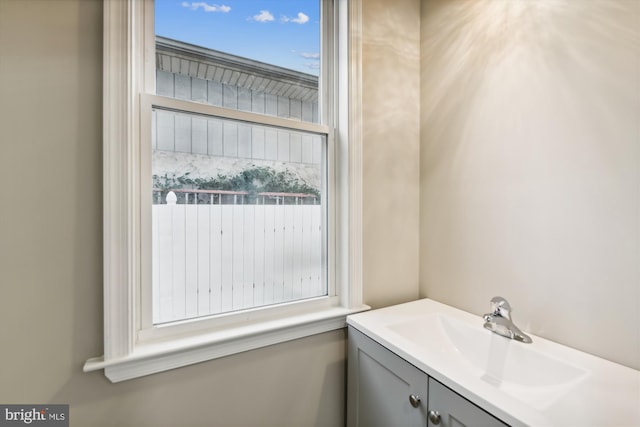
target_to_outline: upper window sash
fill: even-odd
[[[252,112],[205,104],[193,101],[166,97],[153,94],[141,94],[141,101],[143,108],[159,107],[177,111],[186,112],[221,118],[282,128],[284,129],[297,130],[325,135],[329,135],[332,130],[328,125],[268,115]]]

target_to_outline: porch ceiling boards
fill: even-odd
[[[209,49],[162,37],[156,37],[156,66],[159,70],[203,79],[216,81],[225,84],[303,101],[318,101],[318,78],[312,75]]]

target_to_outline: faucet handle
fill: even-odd
[[[511,306],[505,298],[498,296],[491,298],[490,304],[491,310],[494,316],[498,315],[504,318],[510,319]]]

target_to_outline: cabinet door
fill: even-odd
[[[348,344],[349,348],[348,371],[348,427],[415,427],[427,425],[427,416],[428,376],[398,356],[350,326]]]
[[[430,411],[437,411],[439,414],[439,423],[435,424],[430,420],[428,426],[441,427],[507,427],[507,424],[505,424],[482,409],[451,390],[432,378],[429,378],[429,389],[428,406]]]

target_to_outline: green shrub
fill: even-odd
[[[153,184],[154,188],[165,191],[177,189],[219,190],[234,191],[246,191],[250,197],[254,197],[259,193],[266,192],[299,193],[320,197],[320,191],[316,188],[311,186],[288,170],[278,172],[268,167],[252,167],[232,176],[220,174],[216,177],[206,178],[191,178],[189,172],[179,176],[175,174],[153,175]]]

